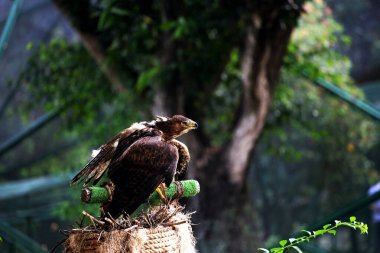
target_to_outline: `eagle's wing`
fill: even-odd
[[[135,141],[143,136],[147,135],[152,132],[145,126],[135,123],[131,127],[124,130],[117,135],[115,137],[99,148],[98,153],[70,182],[71,184],[75,183],[79,181],[85,180],[84,185],[85,186],[89,184],[92,180],[92,185],[95,185],[101,178],[104,174],[108,167],[112,159],[116,158]]]
[[[71,185],[79,181],[85,180],[84,185],[85,187],[92,179],[96,178],[98,181],[104,173],[108,166],[113,156],[119,141],[119,135],[118,135],[110,141],[100,147],[97,155],[70,181]],[[95,184],[97,183],[92,183]]]
[[[115,185],[115,192],[111,203],[105,208],[105,212],[111,214],[114,218],[123,210],[130,214],[142,203],[146,200],[153,191],[163,182],[168,185],[172,182],[178,161],[178,151],[176,147],[169,143],[161,141],[159,136],[153,137],[145,137],[138,140],[134,143],[117,159],[110,163],[108,173],[109,177]]]

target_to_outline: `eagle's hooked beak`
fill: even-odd
[[[186,120],[186,124],[189,129],[196,129],[198,126],[199,125],[195,122],[191,120],[187,121]]]

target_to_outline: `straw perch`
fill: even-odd
[[[186,214],[181,211],[185,208],[175,201],[171,201],[166,205],[161,205],[161,200],[157,192],[153,192],[145,203],[141,204],[133,214],[129,215],[121,215],[116,221],[112,218],[104,217],[104,220],[99,220],[84,211],[82,213],[92,221],[92,225],[83,228],[73,229],[67,233],[69,237],[65,240],[64,247],[64,253],[76,253],[80,252],[87,253],[159,253],[167,252],[176,253],[196,253],[195,246],[196,242],[191,227],[190,214]],[[185,180],[171,183],[165,190],[166,196],[168,200],[178,199],[184,197],[191,197],[197,195],[200,191],[199,183],[195,180]],[[112,184],[105,184],[104,187],[87,187],[82,190],[81,198],[83,202],[90,203],[104,203],[110,200],[113,193],[113,188]]]

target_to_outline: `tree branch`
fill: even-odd
[[[243,185],[243,181],[246,175],[250,155],[256,143],[264,125],[267,113],[271,102],[274,89],[278,80],[281,61],[286,50],[288,41],[293,27],[289,26],[281,27],[278,16],[276,9],[272,14],[267,16],[253,12],[246,34],[245,47],[243,54],[242,63],[243,98],[242,113],[234,130],[232,139],[227,150],[228,171],[231,182],[238,185]]]
[[[58,8],[68,19],[78,33],[84,46],[99,66],[104,75],[106,76],[115,92],[121,92],[125,90],[122,80],[116,67],[111,64],[106,62],[106,53],[101,41],[97,28],[98,18],[92,18],[91,11],[91,5],[90,1],[83,0],[79,1],[71,0],[72,1],[58,0],[53,0],[53,2]]]

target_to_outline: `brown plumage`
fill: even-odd
[[[81,180],[85,180],[84,185],[92,184],[96,184],[108,169],[108,176],[115,186],[114,194],[111,202],[103,206],[104,211],[114,217],[117,217],[123,210],[130,214],[142,203],[146,200],[153,191],[162,183],[168,185],[172,182],[173,178],[183,177],[186,171],[190,158],[186,145],[174,139],[198,126],[195,122],[181,115],[176,115],[170,118],[168,117],[158,117],[153,121],[136,123],[121,132],[108,142],[100,147],[99,152],[71,181],[71,184]]]

